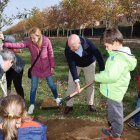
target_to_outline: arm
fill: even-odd
[[[80,92],[80,85],[79,80],[80,82],[79,77],[77,71],[76,65],[72,55],[71,54],[70,50],[69,49],[67,45],[65,49],[65,54],[69,67],[70,71],[74,81],[75,81],[76,87],[75,92],[81,93]]]
[[[15,40],[14,36],[8,35],[4,36],[2,32],[0,32],[0,40],[1,38],[4,42],[3,47],[8,48],[26,48],[26,42],[22,43],[15,43],[14,44]]]
[[[48,53],[48,57],[52,70],[52,72],[55,67],[54,57],[54,53],[53,50],[52,45],[49,39],[47,41],[47,47],[48,45],[47,49]]]
[[[5,42],[3,46],[6,48],[12,48],[10,49],[16,48],[14,49],[26,48],[26,46],[27,48],[26,43],[13,43]]]
[[[103,71],[97,74],[95,74],[95,80],[96,82],[105,83],[103,84],[108,83],[114,83],[119,79],[126,68],[126,63],[124,63],[122,59],[122,61],[118,61],[118,60],[116,61],[110,64],[112,65],[107,69],[107,68]]]
[[[72,75],[74,81],[78,79],[79,79],[78,72],[77,74],[76,64],[73,58],[73,56],[72,56],[70,51],[68,47],[66,47],[65,50],[65,56],[67,60],[70,71]]]
[[[95,56],[99,66],[99,70],[102,71],[104,70],[105,66],[103,58],[101,53],[97,47],[89,40],[87,38],[87,42],[91,48],[91,52],[92,51],[94,56]]]

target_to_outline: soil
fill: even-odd
[[[103,127],[107,127],[107,123],[104,121],[94,121],[87,119],[72,118],[58,119],[52,119],[42,118],[42,117],[37,119],[43,123],[46,124],[48,128],[47,131],[47,136],[48,140],[99,140],[100,138],[104,138],[105,136],[106,135],[102,134],[101,130]],[[124,127],[124,131],[123,135],[121,139],[124,140],[140,140],[140,130],[136,130],[132,128],[128,127],[127,122]]]

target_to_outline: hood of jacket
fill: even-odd
[[[129,67],[129,70],[132,71],[133,71],[137,64],[137,60],[133,54],[131,52],[130,48],[126,47],[123,47],[118,50],[114,50],[110,52],[109,53],[110,56],[113,56],[117,54],[118,52],[119,54],[122,58],[123,59],[125,59]]]

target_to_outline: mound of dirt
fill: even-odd
[[[98,140],[103,137],[105,137],[106,136],[102,134],[101,130],[103,127],[107,127],[107,123],[105,122],[93,121],[89,120],[77,119],[72,118],[64,119],[48,119],[40,117],[40,118],[37,119],[48,126],[47,134],[48,140]],[[140,130],[135,130],[131,128],[125,124],[124,131],[124,133],[122,137],[123,140],[139,140],[140,138]]]

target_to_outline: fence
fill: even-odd
[[[49,29],[42,31],[43,35],[50,37],[64,37],[69,36],[69,35],[74,33],[82,36],[91,37],[100,37],[104,31],[106,29],[104,28],[87,28],[83,29],[58,29],[60,30],[56,29],[51,30]],[[128,27],[119,27],[119,29],[123,35],[125,39],[126,38],[130,38],[131,36],[131,26],[126,26]],[[132,37],[135,38],[139,38],[140,36],[140,25],[138,26],[134,26],[133,28],[133,32]],[[21,37],[21,38],[25,37],[29,37],[28,36],[27,32],[26,34],[21,33],[23,34],[16,34],[16,37]]]

